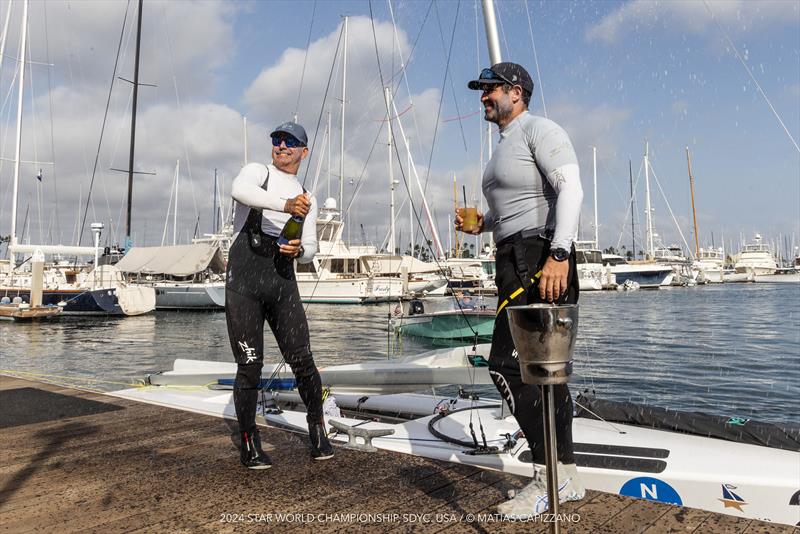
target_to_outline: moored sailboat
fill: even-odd
[[[200,243],[200,244],[153,247],[137,247],[130,250],[115,266],[117,270],[125,274],[128,280],[137,285],[154,289],[157,309],[211,310],[224,308],[224,281],[225,263],[218,247]]]

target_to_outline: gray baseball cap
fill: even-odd
[[[280,125],[271,132],[270,135],[272,137],[279,133],[285,133],[294,137],[302,143],[307,146],[308,142],[307,134],[302,126],[294,122],[286,122]]]

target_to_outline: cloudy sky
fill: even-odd
[[[446,246],[447,215],[452,211],[453,174],[470,199],[478,199],[480,168],[487,158],[486,128],[477,94],[465,86],[489,62],[480,8],[477,2],[385,1],[201,2],[144,0],[140,83],[138,115],[132,233],[136,245],[171,243],[173,234],[171,207],[176,161],[180,161],[177,238],[181,242],[212,229],[214,171],[225,194],[245,158],[244,116],[247,124],[248,161],[269,160],[268,130],[296,114],[314,142],[314,155],[300,173],[309,188],[316,182],[318,199],[339,194],[342,63],[340,40],[343,16],[348,16],[343,188],[352,241],[367,240],[379,244],[385,240],[389,217],[387,125],[383,86],[391,86],[399,116],[391,122],[398,145],[394,160],[398,210],[407,199],[408,161],[401,125]],[[669,208],[688,242],[692,240],[690,197],[685,148],[691,151],[701,245],[737,243],[759,231],[771,239],[800,240],[800,3],[790,1],[530,2],[497,1],[502,59],[524,64],[537,82],[531,111],[554,119],[568,130],[579,156],[585,195],[581,234],[588,239],[593,232],[592,147],[598,147],[597,181],[601,247],[630,244],[628,159],[636,182],[636,225],[643,225],[644,189],[642,158],[647,140],[656,181],[651,184],[656,229],[666,244],[683,242]],[[21,160],[21,170],[17,233],[34,242],[74,243],[86,209],[85,243],[90,221],[104,222],[109,243],[123,241],[127,176],[128,153],[133,72],[136,2],[31,2]],[[0,235],[10,234],[19,48],[23,2],[13,1],[0,71]],[[409,241],[408,205],[397,220],[402,244]],[[0,1],[0,21],[6,23],[9,1]],[[326,140],[325,125],[330,111],[333,133]]]

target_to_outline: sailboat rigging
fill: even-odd
[[[51,265],[42,273],[45,281],[41,303],[61,306],[65,313],[109,315],[137,315],[151,311],[155,306],[155,294],[152,289],[129,286],[112,266],[98,266],[99,231],[104,227],[101,223],[92,223],[92,229],[95,234],[95,247],[52,245],[23,245],[18,242],[16,231],[16,214],[18,202],[22,137],[22,124],[26,62],[28,14],[28,0],[24,0],[19,57],[19,69],[17,109],[17,121],[11,227],[12,231],[8,248],[10,258],[8,270],[0,284],[0,292],[6,297],[17,297],[31,301],[31,273],[16,268],[16,254],[94,256],[95,260],[91,271],[77,270],[68,263],[62,262]]]

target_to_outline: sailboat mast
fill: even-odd
[[[594,204],[594,247],[599,248],[598,216],[597,197],[597,178],[596,151],[596,147],[592,147],[593,151],[593,184],[594,192],[593,196]]]
[[[453,249],[452,242],[452,237],[453,237],[452,233],[448,231],[448,249],[446,257],[453,257],[452,254]],[[451,216],[448,214],[447,220],[448,228],[451,227]]]
[[[344,208],[343,203],[344,164],[345,123],[346,93],[346,78],[347,56],[347,39],[348,17],[344,17],[343,40],[342,87],[341,112],[340,156],[340,161],[339,172],[340,176],[339,199],[338,207],[340,212],[340,221],[342,217]]]
[[[412,256],[416,256],[414,251],[415,249],[415,231],[413,205],[413,192],[411,187],[408,187],[409,199],[409,214],[410,236],[410,251]],[[411,168],[410,138],[404,136],[406,149],[407,149],[407,167],[406,174],[410,176]]]
[[[415,243],[414,242],[415,238],[414,237],[414,227],[413,208],[413,204],[411,198],[409,198],[409,221],[410,229],[409,227],[410,233],[410,252],[412,256],[415,256],[414,247]]]
[[[448,229],[453,229],[452,230],[452,233],[455,238],[455,256],[456,258],[460,257],[459,242],[457,231],[454,227],[450,225],[449,216],[448,218]],[[457,188],[456,174],[453,171],[453,191],[454,211],[458,209]],[[447,235],[450,235],[450,230],[449,230]]]
[[[332,136],[331,121],[331,113],[329,109],[327,112],[327,129],[326,127],[327,135],[327,172],[328,176],[327,185],[327,194],[326,199],[331,197],[331,140]]]
[[[503,61],[500,49],[494,5],[494,0],[481,0],[482,7],[490,64],[494,65]],[[487,130],[488,159],[491,160],[493,154],[492,145],[492,125],[488,121],[486,126]],[[493,234],[490,234],[490,245],[493,241]]]
[[[173,245],[177,245],[177,229],[178,209],[179,187],[179,167],[180,159],[176,160],[175,177],[175,200],[173,218]]]
[[[134,166],[135,142],[135,136],[139,79],[139,68],[141,37],[142,16],[143,0],[138,0],[137,33],[135,55],[132,106],[130,148],[129,157],[127,204],[126,225],[126,242],[125,247],[129,248],[131,244],[131,221],[132,199],[132,193]]]
[[[632,168],[632,163],[629,158],[629,180],[630,188],[631,210],[631,227],[632,247],[633,259],[635,260],[637,256],[636,250],[635,239],[635,226],[634,203],[633,187]]]
[[[2,68],[3,60],[5,52],[5,48],[8,35],[8,28],[10,19],[12,3],[9,0],[6,11],[6,15],[4,23],[3,28],[2,38],[0,38],[0,72],[2,72]]]
[[[409,146],[407,144],[407,154],[410,170],[413,174],[421,199],[423,211],[431,230],[431,233],[438,257],[444,259],[445,255],[436,226],[426,199],[425,194],[419,176],[415,167]],[[400,131],[400,136],[405,138],[405,134],[402,122],[398,117],[397,124]],[[395,117],[399,115],[396,104],[392,101],[392,107]]]
[[[218,197],[217,214],[217,234],[221,231],[224,226],[225,222],[225,217],[223,201],[223,196],[225,189],[225,179],[224,174],[218,187],[219,191]]]
[[[17,244],[16,227],[16,219],[18,206],[19,184],[21,149],[22,119],[24,93],[25,53],[27,41],[28,0],[24,0],[23,5],[22,30],[21,33],[19,57],[19,67],[20,71],[18,91],[17,116],[17,129],[15,155],[11,228],[11,233],[9,245],[10,265],[11,270],[15,267],[15,257],[12,247]]]
[[[482,7],[484,18],[484,22],[489,53],[489,58],[492,66],[502,61],[494,7],[494,0],[482,0]]]
[[[394,186],[392,154],[392,137],[391,114],[391,104],[392,96],[390,87],[385,87],[385,97],[387,109],[387,134],[388,156],[389,183],[390,187],[390,234],[388,244],[388,249],[390,254],[394,254],[396,246],[395,241],[396,237],[395,221]]]
[[[652,216],[649,177],[649,142],[647,142],[644,157],[645,178],[646,192],[646,244],[647,248],[646,255],[646,259],[650,260],[654,259],[654,246],[653,239]]]
[[[699,240],[695,205],[694,188],[694,183],[692,171],[691,167],[691,163],[690,154],[688,146],[686,147],[687,163],[690,186],[693,218],[695,239],[695,258],[699,258]]]
[[[247,120],[246,116],[243,116],[243,164],[246,165],[248,164],[248,149],[247,128]]]
[[[218,182],[217,175],[217,167],[214,170],[214,186],[213,193],[212,216],[212,233],[215,234],[218,232],[217,223],[218,218],[217,213],[218,206],[217,199]]]

